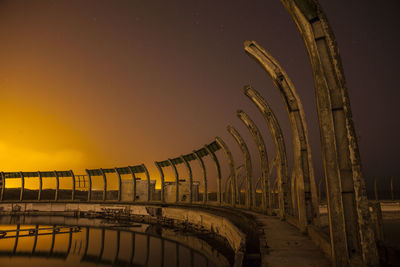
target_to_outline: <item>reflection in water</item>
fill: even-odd
[[[133,226],[104,228],[52,225],[0,225],[0,266],[55,266],[59,267],[68,266],[164,266],[213,266],[230,265],[226,259],[203,241],[192,236],[189,238],[183,234],[173,230],[145,224],[137,224]]]

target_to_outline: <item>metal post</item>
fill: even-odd
[[[164,174],[162,168],[157,161],[156,163],[155,161],[155,164],[160,174],[161,184],[161,202],[165,202],[165,189]]]
[[[295,22],[301,34],[308,52],[312,67],[321,137],[321,144],[327,190],[331,246],[331,254],[335,265],[340,266],[352,265],[360,261],[371,266],[379,266],[379,259],[367,200],[365,183],[361,167],[361,162],[354,125],[352,119],[350,103],[337,44],[331,28],[317,0],[280,0]]]
[[[151,201],[152,199],[150,188],[151,185],[149,172],[148,171],[145,165],[143,164],[141,165],[145,173],[147,182],[147,201]]]
[[[238,132],[233,126],[229,125],[227,128],[228,132],[233,136],[235,140],[238,144],[241,150],[243,155],[243,159],[246,173],[246,183],[247,187],[246,194],[246,207],[249,208],[254,208],[254,197],[253,190],[252,171],[252,167],[250,154],[248,150],[247,146],[244,140]]]
[[[54,173],[56,180],[56,186],[55,199],[53,200],[58,201],[59,195],[59,177],[57,171],[54,171]]]
[[[88,176],[89,185],[88,192],[88,196],[87,201],[89,202],[91,201],[92,187],[92,183],[91,174],[90,174],[88,169],[86,169],[86,172]]]
[[[229,167],[230,172],[229,176],[226,180],[230,180],[231,188],[231,198],[232,196],[231,203],[234,208],[235,207],[237,202],[237,195],[238,187],[236,178],[236,174],[233,156],[230,150],[221,137],[216,137],[215,139],[218,144],[222,149],[227,159]],[[225,189],[225,195],[227,195],[227,191]]]
[[[266,122],[273,140],[275,149],[277,174],[279,193],[279,216],[282,220],[286,215],[290,213],[290,204],[291,206],[289,187],[289,180],[287,160],[285,143],[281,128],[277,119],[275,115],[270,107],[263,97],[255,90],[250,86],[244,86],[244,94],[255,104],[262,114]]]
[[[134,170],[132,166],[128,166],[129,169],[132,176],[133,184],[133,200],[135,203],[136,199],[136,178]]]
[[[189,192],[189,203],[192,203],[193,201],[193,177],[191,168],[190,163],[186,160],[184,156],[179,157],[181,158],[185,165],[188,173],[189,181],[189,187],[190,185]]]
[[[202,170],[204,186],[204,192],[203,203],[207,203],[208,201],[207,181],[207,175],[205,165],[201,157],[198,153],[197,151],[193,151],[193,153],[195,157],[199,163],[200,166]]]
[[[115,171],[118,177],[118,201],[121,201],[122,193],[121,194],[122,188],[122,181],[120,173],[118,172],[118,168],[114,168]]]
[[[269,201],[269,194],[270,190],[271,190],[269,186],[271,177],[268,175],[269,171],[269,165],[267,152],[265,144],[261,134],[258,128],[255,123],[251,119],[248,114],[241,110],[237,110],[237,115],[246,126],[250,132],[257,147],[259,153],[259,157],[261,170],[261,178],[263,191],[262,194],[262,202],[263,210],[267,213],[271,207],[271,203]],[[254,188],[254,193],[256,193],[256,188]]]
[[[75,176],[72,170],[70,170],[70,172],[72,180],[72,193],[71,200],[74,201],[75,199],[76,183]]]
[[[103,169],[101,168],[100,167],[100,171],[103,178],[103,201],[106,201],[107,195],[106,197],[107,193],[107,178],[105,173]]]
[[[171,159],[168,159],[168,161],[174,172],[175,180],[176,181],[175,200],[176,203],[179,202],[179,175],[177,169],[175,165]]]
[[[24,191],[25,182],[23,172],[20,172],[21,180],[21,186],[20,197],[20,201],[24,200],[23,199]]]
[[[222,196],[221,183],[221,171],[219,162],[217,157],[210,147],[208,146],[210,145],[205,145],[204,147],[213,160],[216,169],[217,175],[217,201],[219,204],[220,206],[222,203],[222,199],[221,194]]]

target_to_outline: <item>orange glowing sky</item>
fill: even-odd
[[[241,1],[226,3],[183,1],[161,1],[156,5],[147,1],[0,1],[0,8],[0,126],[0,162],[2,171],[72,170],[81,175],[86,168],[114,167],[146,163],[153,179],[159,179],[153,162],[186,154],[212,141],[215,136],[221,136],[231,148],[239,166],[242,160],[239,149],[224,128],[231,123],[241,132],[250,147],[257,177],[259,170],[255,146],[246,128],[236,117],[236,109],[244,109],[263,131],[271,159],[274,153],[271,139],[262,117],[255,108],[242,94],[242,86],[252,84],[271,103],[281,122],[290,156],[291,148],[287,115],[279,93],[261,68],[243,52],[243,42],[247,39],[255,40],[269,50],[284,66],[296,86],[305,107],[317,177],[322,175],[317,121],[311,72],[304,46],[295,26],[279,1],[259,1],[252,3]],[[382,73],[368,65],[388,65],[391,58],[383,56],[371,56],[369,64],[365,64],[365,54],[373,55],[386,37],[375,38],[379,27],[394,27],[390,15],[373,22],[365,13],[356,12],[358,5],[342,1],[321,1],[336,33],[350,90],[356,124],[362,136],[361,145],[363,159],[371,176],[385,172],[388,176],[395,174],[391,161],[373,166],[375,160],[374,153],[383,147],[388,155],[397,151],[396,147],[376,144],[375,140],[383,135],[376,130],[398,123],[382,138],[390,140],[399,133],[398,119],[386,116],[395,105],[393,85],[387,84],[376,92],[377,82],[371,79],[375,73],[383,80],[390,80],[392,69]],[[399,59],[396,42],[387,41],[385,48],[392,57]],[[376,112],[386,117],[371,125],[369,117],[377,117]],[[366,10],[374,8],[373,2],[366,1]],[[369,108],[374,102],[379,104],[373,111]],[[394,6],[386,11],[395,10],[396,3],[388,1]],[[345,3],[347,10],[340,8]],[[214,171],[211,165],[211,178]]]

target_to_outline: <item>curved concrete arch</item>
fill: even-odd
[[[300,99],[293,84],[287,74],[277,61],[264,48],[254,41],[246,41],[244,45],[245,51],[261,65],[271,78],[276,87],[279,89],[283,99],[289,116],[292,133],[292,138],[294,157],[294,167],[298,181],[297,185],[298,211],[298,217],[301,228],[305,228],[309,224],[314,223],[318,225],[319,211],[318,200],[310,147],[308,136],[308,131],[306,123],[304,110]]]
[[[72,192],[71,199],[72,201],[75,200],[76,183],[75,176],[72,170],[70,170],[72,181]]]
[[[344,265],[357,255],[361,256],[365,264],[379,265],[379,258],[368,206],[365,182],[362,171],[357,139],[352,118],[350,103],[349,99],[339,52],[333,32],[317,0],[280,0],[295,22],[307,49],[313,72],[317,106],[321,137],[321,143],[327,189],[330,232],[331,240],[331,252],[336,265]]]
[[[141,166],[145,174],[147,182],[147,200],[150,201],[151,201],[152,198],[151,193],[150,187],[151,187],[150,177],[147,167],[146,168],[145,164],[141,164]]]
[[[137,187],[136,182],[136,176],[134,170],[132,166],[128,166],[129,171],[132,177],[133,185],[133,200],[135,203],[136,199],[136,185]]]
[[[107,187],[107,178],[105,173],[103,169],[101,168],[100,167],[100,172],[102,176],[103,180],[103,201],[106,201]]]
[[[191,167],[189,161],[187,161],[183,155],[180,157],[184,164],[187,170],[189,179],[189,202],[192,203],[193,201],[193,175]]]
[[[20,201],[24,200],[23,199],[24,191],[25,183],[25,179],[23,173],[24,172],[20,172],[21,182],[21,186],[20,197]]]
[[[56,179],[56,186],[55,199],[53,200],[58,201],[59,197],[59,176],[57,172],[58,171],[53,171],[54,175]]]
[[[262,193],[262,206],[265,213],[270,207],[269,197],[270,191],[270,177],[268,176],[269,170],[268,156],[264,140],[258,128],[251,118],[243,110],[238,110],[237,115],[241,121],[245,124],[251,134],[256,145],[259,153],[259,157],[261,169],[261,175],[260,180],[262,181],[261,186],[263,190]],[[254,195],[256,192],[257,183],[254,187]]]
[[[213,160],[216,169],[217,175],[217,201],[221,206],[222,200],[221,181],[222,177],[221,176],[221,170],[219,162],[217,157],[214,152],[210,149],[209,145],[205,145],[204,147]]]
[[[229,148],[223,140],[222,138],[218,137],[214,138],[218,144],[222,149],[227,159],[227,160],[229,167],[230,173],[228,178],[227,178],[226,182],[227,184],[229,180],[230,181],[231,189],[231,202],[232,206],[236,207],[237,197],[237,193],[238,189],[237,184],[235,167],[234,160],[231,152]],[[227,200],[227,191],[225,186],[225,197]]]
[[[158,162],[155,162],[155,164],[158,170],[160,175],[161,185],[161,202],[165,202],[165,188],[164,173],[161,166],[160,166]]]
[[[118,170],[118,168],[114,168],[116,175],[117,173],[118,181],[118,201],[121,201],[122,193],[122,180],[121,175]]]
[[[229,125],[227,127],[227,131],[232,135],[239,146],[242,152],[243,156],[244,164],[246,172],[247,191],[246,198],[246,207],[249,208],[253,208],[254,206],[254,195],[253,190],[252,171],[252,167],[250,154],[246,144],[244,140],[239,133],[233,126]]]
[[[208,202],[208,197],[207,178],[207,174],[204,162],[202,158],[198,153],[197,151],[193,151],[193,153],[201,168],[202,169],[204,188],[203,202],[206,203]]]
[[[1,194],[1,201],[5,200],[4,199],[5,189],[5,179],[4,172],[1,172],[1,179],[2,183]]]
[[[88,176],[89,187],[88,190],[88,196],[87,200],[88,202],[91,201],[92,189],[92,178],[90,173],[88,169],[85,170]]]
[[[43,183],[42,179],[42,175],[40,171],[38,171],[39,185],[38,199],[40,202],[42,194]]]
[[[288,169],[286,151],[285,143],[281,128],[275,115],[272,110],[267,103],[259,93],[250,86],[244,86],[244,94],[255,104],[262,114],[266,122],[272,137],[274,144],[275,151],[277,164],[276,165],[277,171],[277,175],[279,191],[279,216],[283,218],[290,213],[290,197],[289,186]]]
[[[174,172],[175,180],[176,184],[175,191],[175,201],[176,203],[179,202],[179,176],[176,166],[172,160],[170,159],[168,159],[168,161]]]

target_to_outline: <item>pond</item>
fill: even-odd
[[[42,267],[53,266],[159,266],[228,266],[233,262],[228,248],[223,246],[223,242],[213,241],[204,236],[184,231],[148,224],[130,222],[126,223],[113,222],[96,219],[80,218],[75,225],[49,224],[39,224],[34,222],[49,222],[48,218],[41,218],[37,216],[1,216],[0,225],[0,266],[38,266]]]

